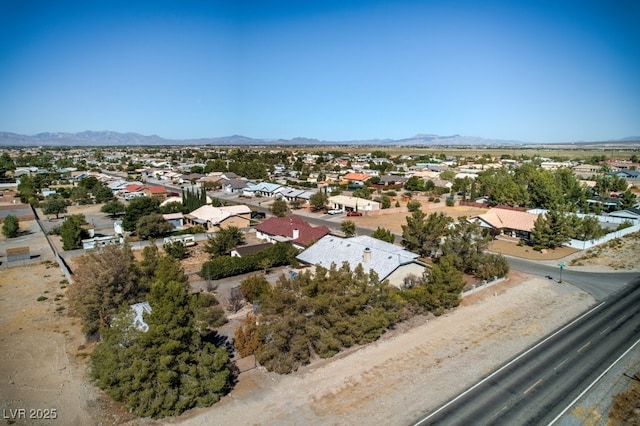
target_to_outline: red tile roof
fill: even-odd
[[[130,193],[138,192],[142,191],[145,187],[144,185],[136,184],[130,184],[125,187],[125,192]]]
[[[150,194],[166,194],[167,192],[166,188],[163,186],[148,186],[147,188]]]
[[[372,177],[371,176],[371,175],[364,173],[348,173],[342,177],[344,180],[359,181],[365,181]]]
[[[307,245],[330,233],[329,227],[324,226],[314,227],[302,219],[296,216],[291,216],[287,217],[273,217],[266,220],[256,226],[256,230],[269,235],[291,238],[293,242],[302,245]],[[297,239],[293,240],[293,230],[298,228],[299,234]]]

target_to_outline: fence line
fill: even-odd
[[[69,283],[73,282],[71,270],[66,262],[56,249],[49,236],[42,225],[41,220],[34,207],[30,205],[37,223],[44,235],[48,244],[52,251],[57,262],[66,278]]]

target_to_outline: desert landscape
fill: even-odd
[[[65,291],[68,283],[54,262],[48,260],[24,266],[4,268],[0,277],[0,328],[2,381],[0,395],[5,410],[21,410],[54,410],[56,419],[40,419],[41,424],[163,424],[168,421],[178,424],[349,424],[364,420],[372,423],[405,424],[445,401],[512,356],[594,304],[592,297],[570,285],[526,275],[512,271],[508,279],[465,298],[460,307],[440,317],[418,317],[387,333],[377,342],[369,346],[352,349],[328,360],[317,360],[288,376],[282,376],[257,368],[241,374],[233,391],[212,408],[192,410],[179,417],[158,421],[134,418],[92,385],[88,376],[88,359],[92,346],[84,341],[78,321],[67,314]],[[632,261],[622,266],[619,259],[633,259],[632,254],[640,250],[638,237],[622,239],[617,243],[598,250],[597,254],[578,252],[553,254],[575,260],[576,268],[607,270],[619,269],[638,270]],[[7,419],[10,424],[32,424],[33,419]],[[496,242],[494,248],[497,252],[503,244],[509,244],[513,255],[513,243]]]

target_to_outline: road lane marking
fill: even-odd
[[[590,345],[591,341],[588,342],[580,348],[579,348],[577,352],[579,353],[588,346]]]
[[[605,329],[601,331],[600,335],[602,335],[610,329],[610,327],[609,327],[605,328]]]
[[[524,391],[524,394],[526,394],[531,390],[537,386],[538,384],[542,382],[542,379],[540,379],[537,381],[532,385]]]
[[[621,355],[601,374],[585,389],[559,414],[547,425],[552,426],[556,422],[572,407],[606,374],[628,353],[637,345],[640,343],[640,339],[639,339]]]
[[[626,314],[623,314],[616,322],[617,325],[619,323],[626,318]]]
[[[560,362],[554,369],[555,370],[556,370],[562,366],[567,360],[567,358],[566,358]]]
[[[428,415],[416,422],[413,426],[418,426],[423,424],[429,419],[445,409],[469,393],[489,380],[496,375],[534,350],[565,330],[604,305],[607,302],[602,302],[594,307],[544,339],[506,364],[460,394]]]

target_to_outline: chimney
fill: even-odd
[[[295,240],[299,238],[299,229],[295,228],[292,230],[293,240]]]
[[[371,260],[371,251],[369,247],[366,247],[363,252],[363,262],[367,263],[368,262]]]

